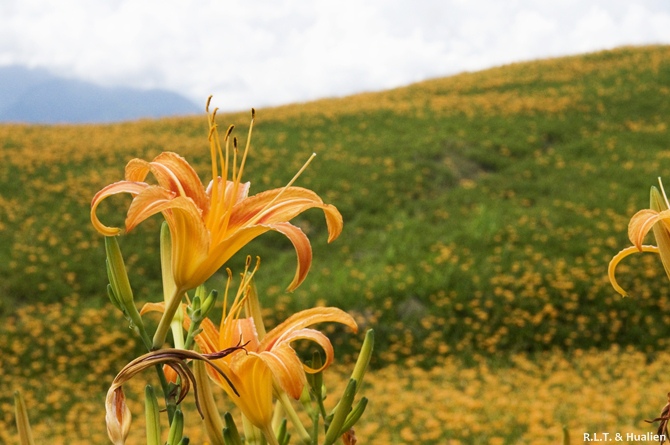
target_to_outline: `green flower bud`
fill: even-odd
[[[126,315],[124,310],[120,302],[117,297],[111,284],[107,284],[107,293],[111,303],[118,309]],[[108,271],[109,273],[109,269],[108,267]]]
[[[172,422],[169,433],[168,438],[167,445],[179,445],[182,439],[183,434],[184,422],[184,417],[181,409],[177,408],[173,416]]]
[[[342,397],[334,409],[332,420],[327,430],[323,445],[332,445],[341,435],[341,431],[344,425],[345,421],[351,410],[352,405],[356,392],[357,382],[353,379],[351,379],[346,388]]]
[[[107,258],[107,270],[110,283],[111,294],[108,289],[108,294],[114,305],[121,309],[124,314],[136,328],[144,331],[143,322],[134,302],[134,298],[121,252],[116,237],[105,237],[105,246]]]
[[[284,418],[277,432],[277,442],[281,445],[287,445],[289,442],[291,436],[290,435],[287,430],[287,420],[285,419]]]
[[[120,304],[124,308],[130,305],[134,305],[134,299],[123,258],[116,237],[105,237],[105,247],[107,259],[107,267],[110,284],[114,293]]]
[[[351,411],[348,415],[343,425],[340,430],[339,436],[350,430],[360,419],[364,412],[367,406],[368,399],[363,396],[356,405]]]
[[[367,332],[356,363],[351,378],[357,382],[357,392],[362,385],[363,379],[371,358],[374,347],[374,330],[370,329]]]
[[[145,386],[145,405],[146,427],[146,433],[147,445],[161,445],[160,435],[161,437],[159,412],[158,404],[153,387],[150,385]]]
[[[224,440],[226,445],[243,445],[243,443],[238,430],[230,413],[226,412],[224,416],[225,427],[223,429],[223,434]]]
[[[307,374],[307,379],[310,386],[312,392],[318,401],[323,400],[323,373],[321,370],[320,372]],[[310,366],[314,369],[319,369],[323,367],[323,360],[319,351],[314,351]]]
[[[213,307],[218,297],[218,290],[213,289],[209,294],[202,304],[201,308],[201,317],[204,319],[208,314]]]

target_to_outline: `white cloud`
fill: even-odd
[[[423,79],[522,60],[583,52],[629,44],[670,43],[670,4],[663,1],[569,0],[558,2],[539,0],[413,1],[393,0],[343,1],[313,0],[253,1],[121,0],[98,2],[83,0],[3,0],[0,4],[0,65],[15,64],[47,68],[59,74],[109,85],[167,88],[182,93],[200,104],[212,92],[222,109],[241,109],[393,87]]]

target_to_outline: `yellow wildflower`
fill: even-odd
[[[633,245],[622,250],[611,260],[608,270],[609,279],[617,292],[624,296],[629,294],[616,282],[615,273],[616,267],[622,259],[632,254],[640,252],[653,252],[659,254],[663,265],[668,276],[670,278],[670,206],[659,177],[660,192],[656,187],[651,187],[650,198],[650,208],[638,211],[630,220],[628,228],[628,235]],[[657,246],[642,244],[645,237],[652,229]]]

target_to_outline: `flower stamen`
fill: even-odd
[[[661,177],[658,177],[658,178],[660,189],[666,205],[666,208],[670,208],[670,202],[669,202],[665,191],[663,186]]]
[[[316,153],[312,153],[312,154],[290,181],[286,184],[276,196],[262,208],[262,210],[253,218],[250,221],[251,224],[257,224],[264,215],[264,214],[281,196],[298,178],[306,169],[312,161],[316,156]]]

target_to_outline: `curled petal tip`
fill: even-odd
[[[649,252],[658,253],[659,251],[658,247],[647,245],[641,245],[639,250],[637,246],[630,246],[622,250],[616,255],[611,260],[608,267],[608,277],[615,291],[624,297],[630,296],[618,283],[616,279],[615,272],[617,265],[626,257],[633,254],[641,252]]]
[[[122,231],[120,228],[114,227],[109,227],[102,225],[98,227],[95,228],[99,231],[98,232],[107,237],[112,237],[120,235]]]

